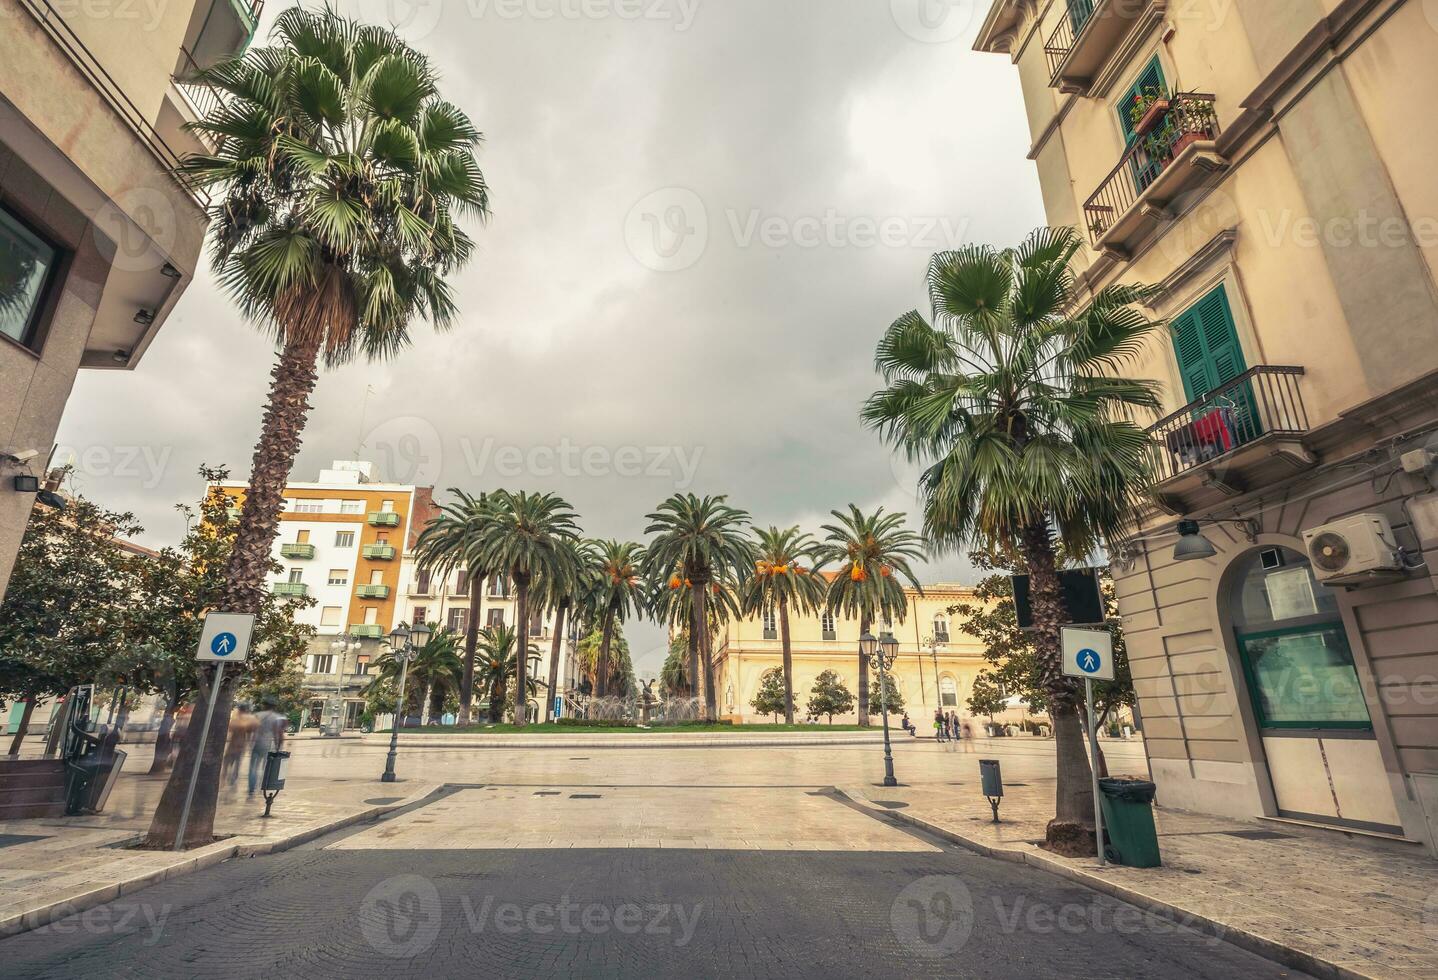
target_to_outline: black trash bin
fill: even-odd
[[[1126,866],[1146,868],[1162,866],[1151,806],[1156,793],[1156,785],[1150,781],[1132,778],[1101,778],[1099,782],[1102,809],[1105,826],[1110,842],[1110,859]]]

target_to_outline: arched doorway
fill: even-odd
[[[1269,547],[1250,553],[1234,564],[1227,599],[1235,646],[1280,816],[1402,832],[1372,725],[1371,718],[1334,592],[1317,583],[1305,555],[1285,547]]]

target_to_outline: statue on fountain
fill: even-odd
[[[646,727],[650,725],[650,710],[659,702],[653,692],[654,678],[642,683],[642,691],[639,698],[639,705],[641,712],[641,724]]]

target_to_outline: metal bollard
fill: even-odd
[[[262,790],[266,803],[263,817],[269,818],[273,801],[284,787],[290,755],[288,751],[274,751],[268,752],[263,775]]]
[[[979,762],[982,792],[990,804],[993,811],[993,822],[1000,822],[998,813],[1003,794],[1003,789],[1000,764],[999,760],[989,759],[981,759]]]

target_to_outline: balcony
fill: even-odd
[[[381,639],[384,635],[382,626],[378,624],[351,624],[348,630],[348,635],[353,638],[360,639]]]
[[[362,599],[387,599],[390,594],[390,586],[381,584],[377,585],[373,584],[361,585],[356,588],[356,596]]]
[[[396,550],[393,546],[382,544],[372,544],[363,546],[362,550],[362,557],[369,560],[382,561],[389,561],[394,559],[396,555]]]
[[[313,559],[316,554],[316,546],[308,543],[286,543],[281,545],[280,552],[283,558],[299,560],[306,560]]]
[[[1067,12],[1045,43],[1044,48],[1051,74],[1050,85],[1068,93],[1087,93],[1097,76],[1101,75],[1127,35],[1145,15],[1161,18],[1163,10],[1154,10],[1155,4],[1149,0],[1067,0]]]
[[[370,526],[379,527],[397,527],[400,522],[400,518],[397,513],[386,511],[374,511],[367,514],[367,522]]]
[[[1266,365],[1253,368],[1157,422],[1149,431],[1153,435],[1156,464],[1155,492],[1166,509],[1181,514],[1203,505],[1281,480],[1314,465],[1316,461],[1303,442],[1310,429],[1299,380],[1306,374],[1302,367]]]
[[[1215,151],[1219,129],[1212,94],[1181,93],[1153,102],[1136,130],[1134,141],[1084,206],[1085,220],[1094,249],[1126,258],[1134,245],[1161,223],[1173,217],[1167,208],[1177,197],[1200,186],[1208,175],[1225,171],[1229,162]]]
[[[187,47],[201,66],[209,67],[226,59],[244,53],[253,37],[262,11],[264,0],[213,0],[209,3],[197,4],[198,32],[193,26],[187,35]]]
[[[291,597],[303,597],[308,595],[308,587],[305,583],[299,582],[295,582],[282,581],[272,583],[272,592],[276,595]]]

